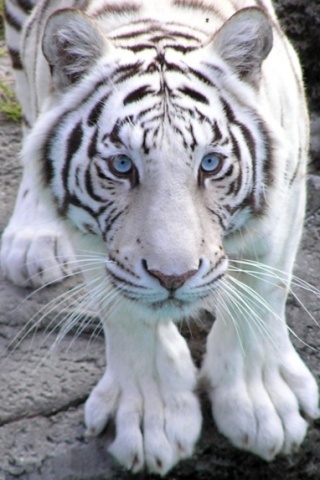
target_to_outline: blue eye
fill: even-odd
[[[209,174],[217,173],[220,169],[222,165],[222,158],[217,155],[213,153],[204,156],[201,162],[200,167],[201,171],[205,174]]]
[[[119,156],[112,157],[109,163],[109,167],[113,174],[116,175],[121,176],[125,176],[131,173],[134,167],[133,161],[127,156],[125,155],[117,155]]]

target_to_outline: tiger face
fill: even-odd
[[[59,105],[50,109],[50,133],[43,148],[47,181],[51,186],[60,213],[76,227],[77,236],[105,256],[104,269],[105,281],[110,282],[122,297],[156,315],[178,317],[191,313],[215,290],[229,266],[223,240],[237,230],[261,207],[263,193],[255,188],[255,181],[261,184],[268,140],[266,130],[255,109],[252,88],[236,78],[229,65],[214,52],[211,44],[203,46],[197,34],[190,40],[190,32],[179,32],[189,38],[188,48],[180,51],[176,44],[172,45],[168,31],[160,31],[157,23],[148,27],[153,40],[146,38],[146,27],[144,33],[144,48],[127,48],[124,55],[122,33],[113,33],[113,43],[106,48],[106,41],[85,15],[63,10],[50,20],[44,38],[43,50],[53,73],[55,88],[54,103]],[[71,38],[70,30],[77,37],[80,27],[96,39],[95,62],[85,74],[75,74],[76,61],[70,66],[76,40]],[[51,29],[60,30],[61,39],[54,47],[46,41]],[[238,97],[226,88],[231,79],[237,83]],[[62,15],[64,26],[67,16],[68,34],[60,25]],[[55,107],[60,115],[55,119]],[[159,39],[154,41],[155,29]],[[236,104],[237,116],[232,112]]]

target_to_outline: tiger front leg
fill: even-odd
[[[133,472],[137,472],[145,468],[152,472],[163,475],[179,461],[191,455],[201,430],[201,414],[198,400],[194,392],[196,385],[196,372],[186,343],[173,323],[153,325],[141,322],[127,314],[126,321],[120,320],[105,327],[107,359],[107,366],[105,374],[92,392],[85,406],[85,419],[88,435],[99,435],[111,418],[115,420],[116,431],[114,440],[108,450],[120,463]]]
[[[219,307],[218,317],[208,338],[207,351],[201,375],[206,379],[212,404],[213,416],[219,430],[237,447],[252,452],[270,462],[278,453],[290,454],[298,448],[304,439],[308,425],[305,418],[315,419],[319,417],[318,398],[318,388],[315,380],[291,344],[284,316],[286,290],[276,277],[270,280],[270,273],[268,269],[259,281],[259,268],[251,279],[249,274],[238,275],[231,288]],[[247,269],[254,270],[252,265]]]
[[[18,286],[31,287],[37,287],[57,282],[74,273],[77,269],[75,258],[67,233],[59,220],[55,211],[52,198],[40,186],[41,181],[36,181],[38,175],[30,168],[26,168],[24,172],[12,217],[2,236],[0,256],[2,269],[5,276]]]

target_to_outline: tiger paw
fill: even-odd
[[[210,386],[209,394],[212,402],[212,413],[219,431],[223,434],[238,448],[249,451],[268,461],[272,461],[277,454],[291,454],[298,449],[305,437],[308,425],[305,418],[314,419],[319,417],[318,398],[318,387],[313,377],[291,345],[283,352],[276,352],[270,347],[262,349],[265,355],[252,357],[239,351],[225,351],[225,355],[205,361],[202,375],[208,382]]]
[[[85,406],[85,420],[87,427],[87,436],[99,435],[111,418],[115,420],[115,438],[108,450],[124,467],[135,473],[145,468],[154,473],[164,475],[179,461],[191,455],[201,430],[201,415],[199,402],[193,390],[196,382],[194,367],[189,356],[182,355],[172,356],[170,363],[160,354],[137,375],[137,366],[133,361],[130,366],[123,364],[117,372],[114,367],[109,368],[101,380],[92,392]],[[122,349],[120,353],[123,358],[124,354]],[[143,357],[143,346],[140,353]],[[181,376],[182,371],[188,374]]]
[[[68,276],[76,272],[77,268],[76,260],[71,246],[67,237],[62,228],[57,224],[53,224],[44,228],[40,228],[29,226],[14,227],[9,224],[2,237],[0,257],[1,263],[1,267],[5,277],[10,280],[16,285],[26,287],[37,287],[61,281]]]

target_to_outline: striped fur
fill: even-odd
[[[107,341],[107,371],[86,404],[86,422],[90,433],[99,434],[110,415],[116,415],[117,435],[109,450],[126,466],[136,472],[145,466],[162,475],[180,459],[191,454],[201,426],[198,400],[193,393],[197,376],[188,349],[171,321],[198,314],[201,309],[217,310],[217,319],[209,336],[201,375],[207,379],[215,420],[220,430],[236,445],[271,460],[279,452],[289,453],[305,436],[306,424],[299,412],[299,407],[314,419],[318,415],[316,382],[291,346],[284,320],[285,303],[303,222],[308,138],[308,119],[298,59],[278,25],[270,0],[161,0],[128,1],[102,0],[40,0],[28,18],[35,1],[6,0],[7,39],[25,119],[26,133],[22,155],[25,168],[14,215],[2,238],[2,265],[6,275],[17,284],[39,285],[59,279],[72,271],[74,251],[80,263],[84,251],[100,258],[98,267],[82,269],[101,314]],[[276,287],[252,273],[252,263],[282,274],[281,282],[274,273]],[[230,261],[243,262],[237,273],[230,266]],[[242,286],[228,294],[231,282]],[[128,407],[133,398],[138,408]],[[43,250],[43,258],[39,258],[39,245]],[[133,424],[125,420],[132,414]]]

